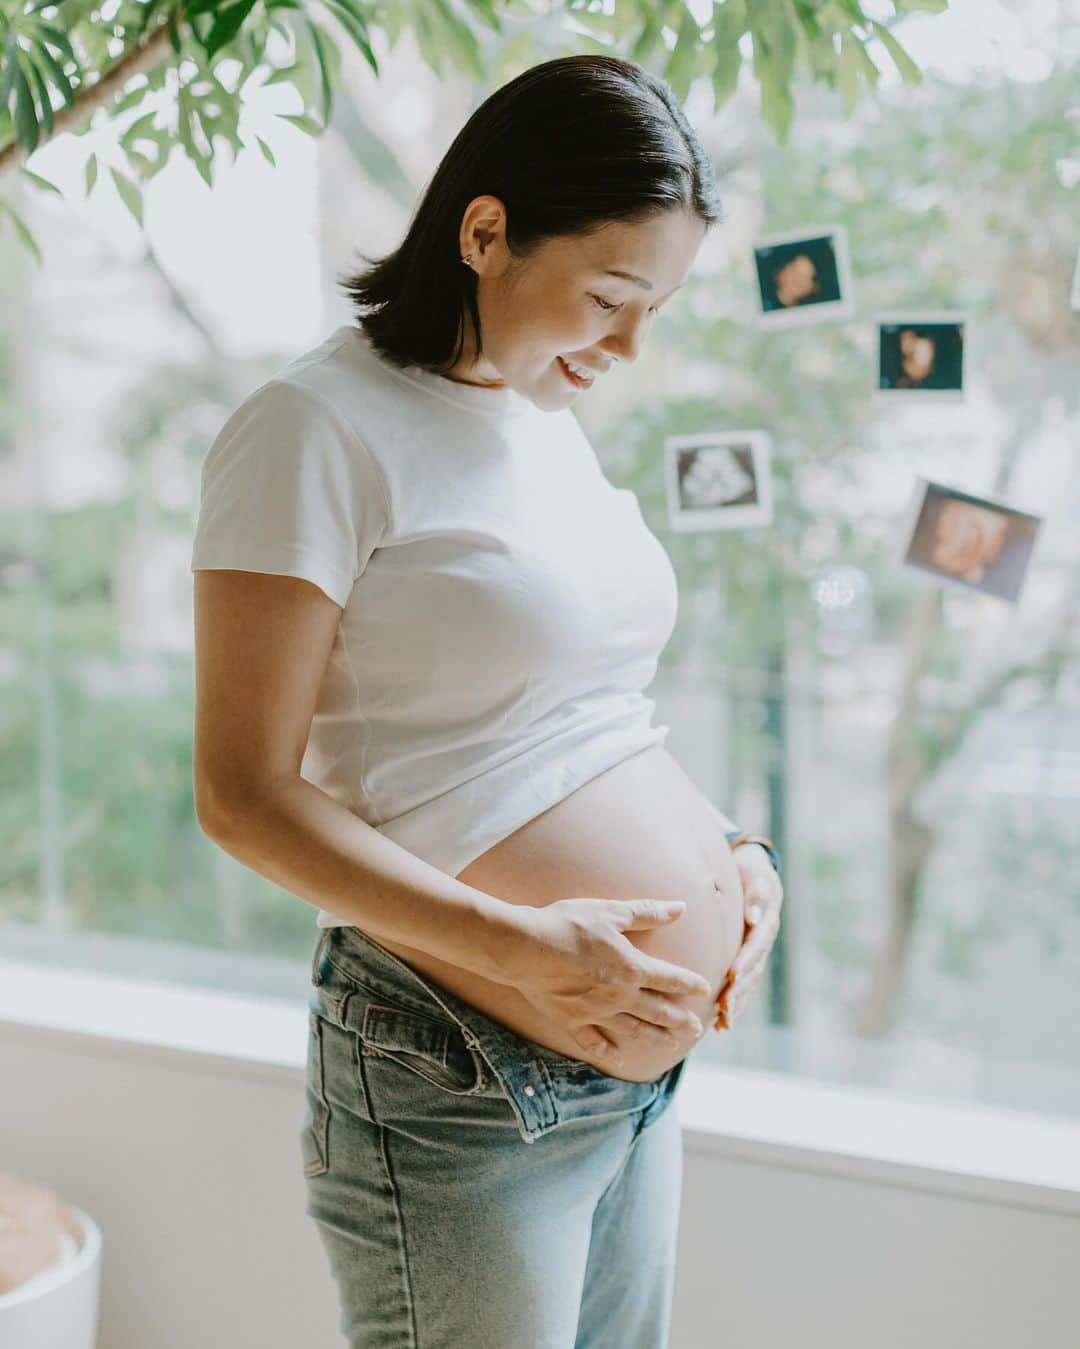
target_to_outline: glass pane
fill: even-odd
[[[988,11],[958,4],[956,16],[913,15],[896,30],[927,71],[921,86],[901,85],[883,51],[879,91],[846,120],[834,93],[801,86],[793,132],[782,147],[761,131],[756,90],[748,85],[717,113],[696,85],[686,109],[716,166],[726,219],[708,235],[688,284],[657,315],[633,375],[598,383],[575,409],[614,485],[631,489],[679,575],[679,621],[651,690],[673,755],[723,813],[779,842],[785,863],[785,918],[758,996],[732,1032],[711,1034],[694,1053],[701,1058],[939,1098],[966,1098],[1080,1116],[1080,654],[1076,637],[1080,612],[1080,331],[1068,297],[1077,254],[1080,106],[1075,35],[1048,5]],[[222,988],[302,996],[315,933],[313,909],[229,857],[198,829],[190,789],[193,703],[190,548],[202,456],[231,410],[258,384],[350,316],[333,279],[363,252],[374,256],[396,245],[448,139],[476,104],[473,81],[435,73],[403,46],[376,80],[360,54],[347,49],[331,132],[316,142],[272,116],[296,105],[281,85],[251,95],[250,121],[278,158],[220,156],[212,193],[179,155],[148,187],[146,243],[109,187],[83,201],[81,169],[98,133],[60,138],[35,155],[34,170],[63,187],[64,201],[17,181],[10,191],[46,256],[39,271],[8,228],[0,236],[0,424],[0,725],[0,946],[5,956]],[[1043,522],[1016,602],[904,563],[919,476],[1032,513]],[[772,518],[731,528],[677,529],[665,486],[665,440],[740,428],[769,435]],[[847,232],[854,311],[783,329],[761,325],[754,242],[823,225]],[[880,401],[878,318],[896,311],[957,312],[966,318],[963,401]],[[496,34],[483,33],[493,88],[508,78]]]

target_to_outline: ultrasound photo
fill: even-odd
[[[669,524],[676,531],[718,530],[766,525],[772,520],[772,500],[769,471],[769,437],[764,431],[728,431],[671,437],[664,441],[665,467]]]
[[[965,316],[953,313],[924,313],[917,315],[886,315],[878,319],[878,392],[892,397],[899,394],[913,394],[919,397],[933,395],[957,399],[963,397],[964,381]]]
[[[755,243],[754,254],[762,323],[767,326],[786,326],[796,323],[816,322],[824,318],[850,317],[854,309],[845,230],[841,225],[770,236]]]
[[[922,478],[917,480],[912,510],[915,520],[903,561],[950,583],[965,586],[1014,603],[1019,597],[1042,518]]]

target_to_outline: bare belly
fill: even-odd
[[[540,907],[567,897],[680,899],[688,905],[682,917],[657,928],[625,932],[627,939],[647,954],[694,971],[709,980],[711,995],[678,996],[673,999],[696,1013],[707,1032],[715,1019],[714,1000],[743,941],[743,902],[741,882],[716,809],[662,745],[654,745],[591,780],[471,862],[456,879],[506,902]],[[378,938],[381,945],[494,1020],[543,1047],[591,1064],[612,1076],[632,1081],[651,1081],[686,1056],[695,1042],[684,1034],[675,1047],[633,1038],[619,1021],[603,1024],[604,1033],[622,1049],[625,1061],[616,1074],[607,1063],[589,1057],[564,1029],[547,1019],[514,989],[405,945]]]

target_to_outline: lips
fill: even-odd
[[[557,363],[565,378],[569,382],[576,388],[584,389],[590,387],[595,377],[594,373],[590,372],[590,377],[587,379],[581,378],[574,374],[566,364],[563,358],[560,355],[557,359]]]

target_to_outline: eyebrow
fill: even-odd
[[[635,274],[629,272],[616,269],[604,269],[604,274],[615,276],[635,283],[644,289],[651,291],[653,288],[651,283],[647,280]],[[676,290],[681,289],[684,282],[673,289]]]

